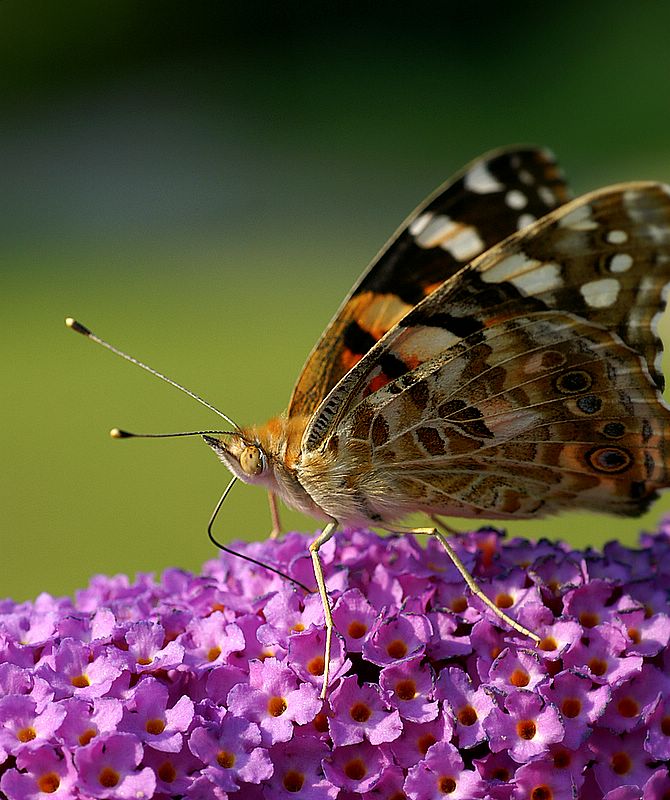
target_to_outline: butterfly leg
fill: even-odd
[[[282,528],[279,513],[278,502],[276,494],[272,492],[268,492],[268,498],[272,523],[272,527],[269,536],[270,539],[275,540],[281,536]]]
[[[506,614],[491,600],[487,596],[479,586],[449,542],[446,536],[436,528],[420,528],[402,531],[396,528],[395,532],[407,532],[415,534],[431,535],[437,538],[472,593],[494,612],[497,616],[515,630],[539,644],[541,640],[537,635]]]
[[[338,523],[334,520],[326,524],[321,534],[308,546],[313,565],[313,569],[324,612],[326,632],[326,637],[324,657],[323,683],[320,698],[325,699],[328,686],[332,636],[334,626],[331,609],[322,568],[318,553],[320,547],[328,541],[335,533]]]

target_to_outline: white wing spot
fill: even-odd
[[[430,212],[424,212],[418,216],[415,220],[413,220],[409,226],[409,233],[413,236],[418,236],[427,226],[434,215]]]
[[[555,196],[552,190],[551,190],[546,186],[541,186],[538,187],[537,191],[540,198],[545,204],[549,206],[554,205],[555,201]]]
[[[531,185],[534,181],[533,175],[526,170],[521,170],[518,174],[519,180],[526,185]]]
[[[517,230],[520,230],[526,227],[535,222],[537,218],[533,215],[529,213],[524,213],[519,216],[517,223]]]
[[[559,223],[560,227],[569,228],[573,230],[582,231],[594,230],[598,228],[598,223],[593,219],[591,207],[588,205],[581,205],[571,211],[561,218]]]
[[[631,255],[627,253],[619,253],[614,255],[610,261],[609,267],[611,272],[621,273],[627,271],[633,265],[634,261]]]
[[[445,237],[453,235],[461,227],[446,215],[438,215],[430,219],[415,238],[416,243],[418,246],[426,249],[435,247],[440,244]]]
[[[476,228],[472,226],[466,226],[459,232],[441,243],[441,247],[449,252],[458,260],[464,262],[470,261],[484,250],[485,244],[481,238]]]
[[[607,242],[613,244],[621,244],[625,243],[628,239],[628,234],[623,230],[616,229],[608,232],[605,237]]]
[[[580,291],[587,304],[593,308],[604,308],[612,306],[616,301],[621,287],[619,281],[614,278],[605,278],[588,282],[580,287]]]
[[[523,252],[519,252],[505,258],[501,261],[487,269],[481,270],[481,276],[482,280],[488,283],[496,283],[511,280],[511,276],[513,276],[519,272],[524,272],[531,268],[539,263],[538,261],[527,257]]]
[[[527,204],[527,198],[520,190],[511,190],[506,194],[505,201],[508,207],[517,210],[524,208]]]
[[[534,296],[544,292],[549,292],[561,287],[563,284],[560,265],[552,262],[532,269],[522,275],[510,279],[514,286],[525,294]]]
[[[491,174],[485,163],[479,163],[466,173],[464,181],[465,187],[472,192],[479,194],[486,194],[503,190],[504,186]]]

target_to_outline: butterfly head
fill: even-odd
[[[213,449],[220,459],[237,478],[246,483],[273,484],[273,476],[269,457],[265,450],[259,442],[240,433],[234,433],[222,438],[204,435],[203,439]]]

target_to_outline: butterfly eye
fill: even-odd
[[[257,475],[261,473],[265,466],[265,459],[261,450],[255,446],[247,446],[241,451],[239,458],[239,462],[242,469],[247,475]]]

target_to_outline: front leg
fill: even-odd
[[[272,525],[269,537],[272,541],[280,538],[282,532],[282,528],[279,513],[277,494],[269,491],[268,496]]]

